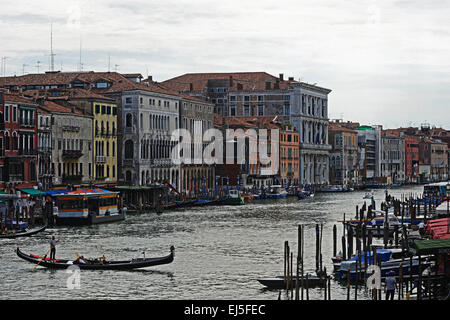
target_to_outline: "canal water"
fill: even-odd
[[[283,274],[283,259],[284,241],[288,240],[295,259],[297,250],[297,224],[305,224],[305,271],[314,274],[315,262],[315,223],[323,224],[323,265],[332,271],[332,230],[335,223],[338,227],[338,252],[341,248],[342,224],[338,222],[345,212],[347,218],[355,216],[355,207],[364,203],[363,197],[366,190],[347,193],[316,194],[314,198],[299,200],[295,197],[279,200],[260,200],[244,206],[216,206],[168,211],[159,216],[153,212],[128,215],[125,221],[116,223],[82,227],[56,227],[28,238],[0,240],[0,299],[234,299],[256,299],[273,300],[278,298],[278,291],[265,290],[256,278]],[[72,275],[63,270],[54,271],[39,267],[32,271],[33,265],[17,257],[15,251],[18,246],[23,252],[43,255],[48,251],[51,234],[59,240],[56,257],[75,259],[77,253],[88,258],[104,256],[108,259],[127,259],[144,257],[164,256],[169,254],[171,245],[176,246],[174,263],[142,270],[126,271],[80,271],[80,289],[67,289],[67,279]],[[346,299],[346,287],[332,280],[331,285],[331,299]],[[398,196],[403,193],[423,193],[422,185],[388,190],[391,195]],[[378,210],[384,198],[384,189],[373,190]],[[310,299],[323,299],[323,289],[310,289]],[[369,299],[362,289],[358,299]]]

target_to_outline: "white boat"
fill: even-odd
[[[266,194],[266,198],[271,199],[279,199],[286,198],[287,196],[287,191],[280,185],[272,185],[269,189],[269,190]]]

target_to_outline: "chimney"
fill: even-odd
[[[279,76],[279,80],[282,81],[283,81],[283,73],[280,73]]]
[[[265,85],[265,89],[267,90],[271,90],[271,82],[266,82]]]
[[[289,77],[289,81],[294,81],[294,77]]]
[[[150,84],[153,80],[152,79],[152,76],[148,76],[147,80]]]

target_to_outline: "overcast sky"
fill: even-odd
[[[187,72],[218,72],[265,71],[278,77],[279,73],[332,89],[329,99],[329,117],[371,124],[381,124],[388,128],[426,123],[450,130],[450,0],[380,1],[369,0],[353,1],[309,0],[232,0],[218,1],[196,0],[120,0],[8,1],[0,0],[0,56],[7,56],[5,74],[37,73],[37,61],[41,61],[39,72],[49,70],[50,36],[50,24],[53,23],[53,48],[55,55],[55,70],[77,71],[79,67],[81,38],[81,58],[83,70],[107,71],[109,54],[111,71],[150,74],[158,82]]]

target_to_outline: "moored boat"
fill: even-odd
[[[266,194],[266,198],[269,199],[282,199],[287,197],[287,191],[280,185],[272,185]]]
[[[69,191],[61,193],[57,193],[52,195],[55,201],[54,213],[57,225],[87,225],[111,222],[124,220],[126,215],[124,210],[118,208],[118,202],[119,192],[115,192],[101,189],[78,189],[80,190]]]
[[[47,226],[45,225],[46,226],[34,227],[36,228],[27,229],[17,232],[11,232],[9,231],[3,234],[0,234],[0,239],[3,238],[8,238],[8,239],[21,237],[30,236],[34,234],[38,233],[45,230]]]
[[[109,261],[105,259],[85,259],[85,263],[80,263],[76,261],[63,259],[52,259],[31,254],[24,254],[18,247],[16,250],[16,254],[21,258],[36,265],[52,269],[65,269],[72,265],[75,265],[84,270],[129,270],[171,263],[174,259],[174,253],[175,249],[172,245],[170,248],[170,254],[166,256],[153,258],[138,258],[129,260],[117,261]]]
[[[284,289],[288,286],[283,276],[275,276],[273,277],[260,278],[256,280],[269,289]],[[312,287],[323,286],[326,280],[320,278],[317,276],[309,274],[305,274],[303,277],[303,282],[306,287],[306,280],[308,283],[308,287]],[[296,279],[294,276],[290,284],[290,288],[295,287],[296,285]],[[299,287],[303,286],[302,285],[301,276],[299,279]]]
[[[230,190],[227,198],[225,199],[224,204],[227,205],[244,205],[245,203],[244,198],[239,191],[240,190]]]

